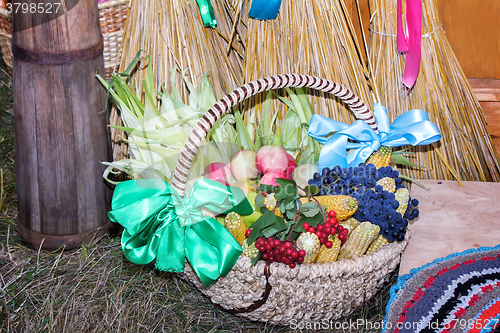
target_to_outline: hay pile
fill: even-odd
[[[224,0],[212,2],[218,25],[215,29],[204,27],[196,1],[179,0],[175,1],[147,0],[131,0],[130,11],[128,15],[123,38],[121,63],[118,72],[124,72],[141,49],[143,56],[150,55],[157,86],[160,90],[160,83],[166,85],[169,90],[171,71],[176,68],[189,78],[189,82],[199,82],[206,71],[209,75],[215,95],[218,98],[237,87],[243,84],[243,71],[245,51],[243,13],[247,11],[247,2]],[[122,130],[111,129],[114,160],[119,160],[128,156],[127,144],[121,140],[125,135]],[[137,87],[135,91],[142,91],[142,84],[147,71],[143,68],[133,73],[132,77]],[[179,74],[175,80],[175,85],[187,104],[189,93]],[[113,109],[109,123],[115,125],[121,125],[118,112]]]

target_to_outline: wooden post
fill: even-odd
[[[107,114],[103,112],[106,101],[106,93],[95,78],[96,72],[104,76],[103,41],[99,26],[97,0],[47,0],[40,2],[28,0],[28,6],[37,5],[37,12],[14,12],[13,52],[14,58],[13,78],[18,208],[18,226],[22,238],[29,246],[55,249],[65,245],[66,249],[74,248],[81,242],[106,232],[110,226],[106,214],[110,206],[111,191],[102,178],[103,166],[100,162],[110,160],[110,145],[107,133]],[[61,4],[56,12],[57,2]]]

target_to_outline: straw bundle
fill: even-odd
[[[416,153],[412,162],[426,168],[414,168],[406,167],[405,173],[413,178],[432,179],[482,181],[500,181],[498,156],[487,130],[484,116],[480,107],[452,50],[442,29],[438,14],[436,0],[423,0],[422,27],[422,45],[422,56],[419,73],[414,87],[409,91],[401,82],[404,69],[404,55],[398,54],[396,40],[397,23],[396,12],[397,0],[369,0],[372,32],[369,49],[369,57],[375,85],[380,92],[381,103],[387,107],[391,119],[411,109],[422,109],[428,112],[430,120],[437,125],[443,135],[440,142],[427,146],[414,147],[410,151]]]
[[[264,21],[249,19],[247,24],[246,57],[244,72],[245,82],[280,73],[297,73],[318,76],[337,82],[349,88],[356,94],[371,108],[373,100],[366,80],[367,72],[361,59],[360,50],[348,12],[343,1],[335,0],[309,0],[305,1],[283,1],[277,19],[269,21]],[[322,114],[349,124],[355,120],[352,114],[341,101],[330,96],[310,91],[314,96],[311,101],[315,109],[315,113]],[[246,104],[246,108],[252,108],[256,106],[257,112],[262,112],[260,106],[265,96],[257,95]],[[285,110],[280,110],[278,118],[283,118]],[[248,118],[253,119],[253,115],[246,114]],[[275,107],[281,104],[275,102]]]
[[[191,82],[199,82],[204,73],[208,72],[217,99],[231,90],[243,84],[243,73],[245,46],[244,40],[245,26],[240,19],[241,13],[246,12],[246,5],[244,1],[230,0],[212,1],[218,26],[214,29],[204,27],[196,1],[180,0],[132,0],[123,38],[122,50],[123,54],[119,72],[124,71],[133,60],[139,50],[144,50],[143,55],[151,55],[154,75],[157,80],[170,88],[169,78],[172,70],[176,67],[185,72]],[[120,142],[125,133],[113,129],[111,136],[115,142],[113,159],[118,160],[127,156],[128,152],[124,143]],[[143,91],[142,82],[146,75],[145,69],[139,69],[132,76],[136,82],[136,91]],[[178,75],[175,84],[186,103],[188,98],[188,91],[180,75]],[[110,122],[115,125],[120,124],[119,115],[113,109]]]

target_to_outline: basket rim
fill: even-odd
[[[4,7],[0,7],[0,15],[6,19],[11,20],[12,16],[12,13],[11,13],[5,8]]]
[[[122,5],[129,4],[130,1],[128,0],[108,0],[98,4],[98,9],[100,10]]]
[[[403,252],[410,240],[411,236],[411,225],[409,224],[407,228],[404,241],[399,242],[395,241],[386,244],[382,247],[371,253],[348,259],[342,259],[331,262],[323,263],[302,263],[296,266],[302,269],[309,269],[317,267],[327,267],[331,269],[339,267],[338,273],[351,272],[353,267],[365,267],[369,264],[374,262],[374,259],[382,257],[389,257],[393,258],[395,255],[399,255]],[[288,272],[293,270],[286,263],[270,262],[271,276],[276,275],[281,278],[283,272]],[[264,276],[264,267],[267,261],[265,260],[259,260],[254,266],[256,271],[262,272],[256,276]],[[250,262],[251,258],[241,255],[240,256],[237,261],[244,262],[242,261]],[[208,289],[212,287],[212,285],[204,288]],[[190,265],[189,262],[186,261],[186,265]]]

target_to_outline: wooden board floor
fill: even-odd
[[[413,184],[411,191],[411,197],[419,200],[419,206],[420,214],[419,218],[411,223],[412,235],[408,246],[403,254],[400,269],[400,275],[409,273],[410,269],[419,267],[436,259],[453,253],[483,246],[497,246],[500,242],[500,183],[474,182],[462,182],[463,188],[455,181],[422,180],[418,181],[430,188],[429,192]]]
[[[488,131],[492,138],[492,140],[497,152],[500,152],[500,80],[486,79],[469,79],[469,83],[476,97],[480,104],[484,114],[487,124]]]

